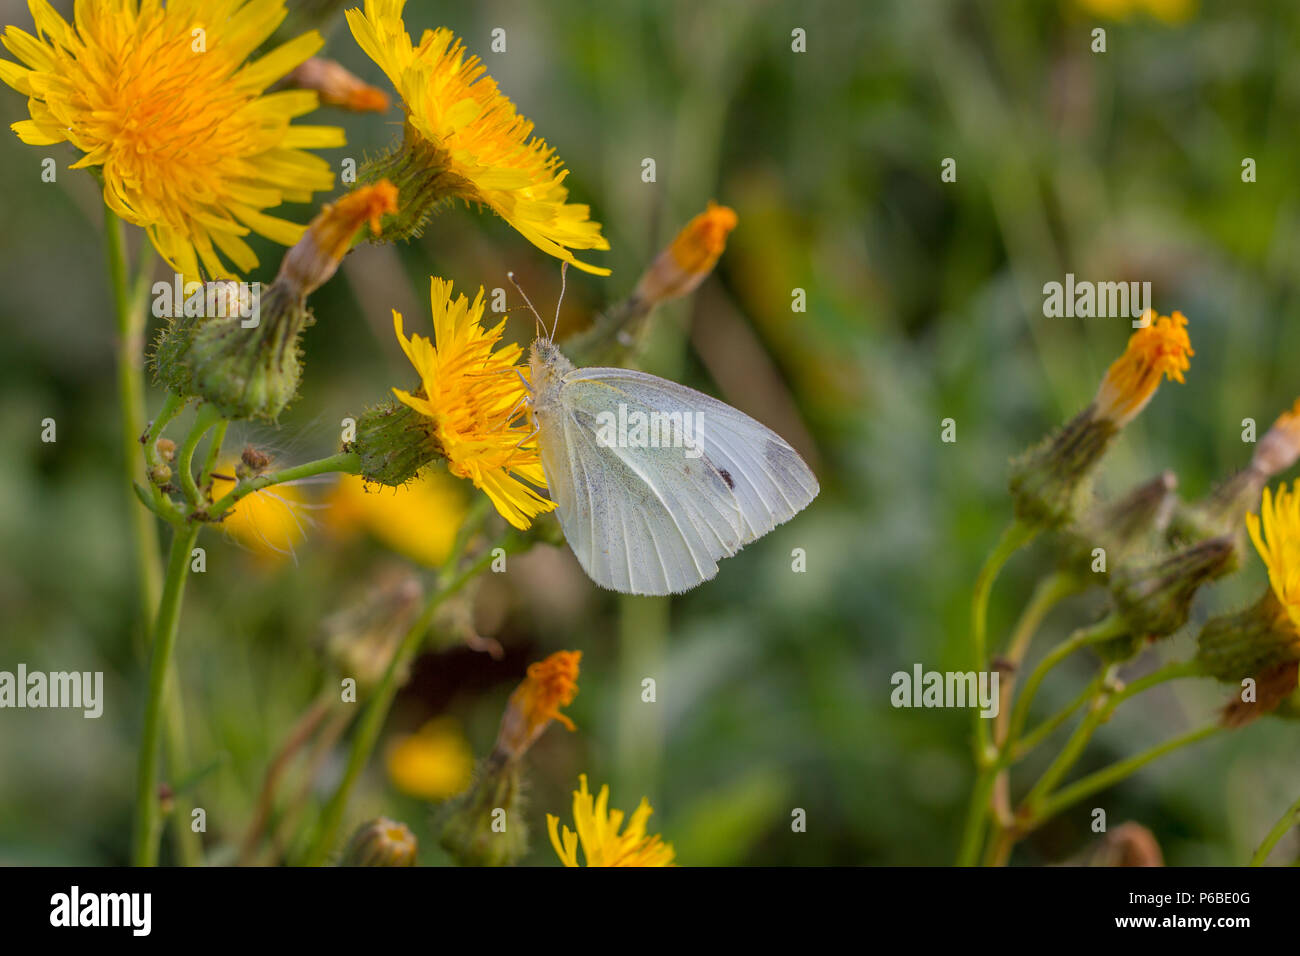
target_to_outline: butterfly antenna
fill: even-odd
[[[568,265],[567,261],[561,261],[561,288],[557,302],[556,312],[553,326],[550,334],[548,338],[553,341],[555,333],[558,331],[558,325],[561,307],[567,286],[567,271]]]
[[[540,334],[544,326],[539,314],[518,282],[515,278],[513,271],[509,271],[507,276],[524,300],[529,310],[534,314],[536,322],[536,330],[535,334],[540,338]]]

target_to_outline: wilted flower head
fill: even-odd
[[[4,32],[4,46],[27,66],[0,60],[0,79],[28,97],[29,119],[14,124],[15,133],[27,144],[42,146],[66,141],[83,154],[72,168],[101,167],[105,204],[124,220],[143,227],[160,255],[186,279],[230,277],[234,269],[247,272],[259,263],[244,237],[252,231],[287,246],[297,241],[304,227],[264,213],[285,201],[308,202],[313,192],[330,189],[334,178],[327,162],[302,150],[344,145],[343,132],[336,127],[291,125],[291,120],[318,107],[315,92],[294,90],[264,93],[267,88],[320,48],[323,39],[313,30],[252,61],[245,62],[285,18],[284,0],[180,0],[165,5],[157,0],[76,0],[73,26],[63,20],[45,0],[31,0],[37,37],[10,25]]]
[[[1281,414],[1263,438],[1259,441],[1252,459],[1252,466],[1265,476],[1271,477],[1291,467],[1300,456],[1300,399],[1297,399],[1291,408]]]
[[[286,80],[289,85],[318,92],[323,104],[334,106],[357,112],[385,112],[389,106],[389,96],[381,90],[366,83],[335,61],[321,57],[311,57],[296,68]]]
[[[1144,314],[1147,324],[1132,334],[1125,351],[1110,367],[1092,403],[1056,433],[1013,462],[1010,486],[1019,522],[1036,529],[1057,528],[1072,521],[1078,510],[1081,491],[1118,433],[1150,400],[1163,376],[1181,382],[1192,352],[1185,328],[1187,320],[1180,312],[1159,319],[1151,309]]]
[[[738,220],[734,210],[710,201],[705,211],[693,218],[681,231],[670,245],[660,253],[638,283],[633,297],[652,305],[689,294],[712,271],[725,248],[728,235],[736,227]]]
[[[540,736],[554,719],[571,731],[576,729],[571,719],[558,708],[571,704],[578,691],[577,681],[582,651],[558,651],[544,659],[529,665],[526,677],[511,695],[499,730],[496,751],[516,760]]]
[[[589,793],[586,775],[580,775],[580,789],[574,792],[573,811],[576,834],[565,825],[561,835],[558,816],[547,814],[547,825],[551,843],[560,859],[567,867],[578,867],[578,848],[581,844],[586,867],[660,867],[673,865],[674,852],[671,844],[664,843],[659,835],[647,836],[645,827],[653,811],[645,797],[628,820],[626,831],[619,833],[625,814],[619,810],[608,810],[609,788],[605,784],[595,798]]]
[[[419,375],[422,385],[415,393],[392,389],[398,399],[425,419],[424,424],[445,457],[450,473],[470,480],[487,494],[498,511],[516,528],[527,529],[535,515],[552,510],[555,505],[534,489],[546,487],[535,438],[531,438],[524,408],[525,389],[519,373],[520,346],[513,344],[499,346],[506,319],[485,330],[481,323],[485,307],[482,288],[472,303],[463,294],[452,300],[452,283],[433,277],[431,287],[434,339],[404,335],[402,316],[394,311],[394,326],[400,344]]]
[[[1132,334],[1124,354],[1111,365],[1100,387],[1095,400],[1098,417],[1122,427],[1134,418],[1145,406],[1154,394],[1162,378],[1184,383],[1183,372],[1190,367],[1189,356],[1194,355],[1186,329],[1187,319],[1177,310],[1169,317],[1157,317],[1154,310],[1147,310],[1143,317],[1147,324]]]
[[[360,187],[331,204],[325,205],[311,223],[306,232],[284,257],[276,280],[304,298],[325,283],[334,273],[362,226],[368,224],[372,234],[379,235],[381,216],[397,211],[398,194],[395,187],[385,179],[372,185]]]
[[[518,113],[476,56],[470,56],[449,29],[425,30],[418,46],[413,46],[401,17],[406,0],[366,0],[363,11],[349,10],[345,13],[357,44],[384,70],[401,98],[407,115],[406,140],[384,168],[417,203],[403,213],[406,232],[414,232],[439,201],[452,196],[487,205],[536,247],[587,272],[606,275],[610,271],[581,262],[569,250],[608,249],[608,243],[589,216],[589,206],[567,203],[566,169],[542,139],[530,136],[534,125]]]

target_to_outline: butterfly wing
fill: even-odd
[[[693,412],[698,423],[697,435],[703,454],[701,459],[730,486],[745,526],[740,545],[748,544],[792,518],[815,498],[820,489],[816,478],[797,452],[775,432],[726,403],[671,381],[636,370],[608,368],[582,368],[565,376],[565,390],[582,381],[597,381],[626,395],[629,400],[665,413]]]
[[[566,539],[588,575],[602,586],[627,593],[660,594],[683,592],[715,576],[719,561],[795,514],[815,496],[818,483],[787,443],[753,419],[706,395],[647,374],[620,369],[587,368],[565,374],[556,403],[537,412],[543,465]],[[621,404],[627,415],[688,413],[701,423],[697,457],[688,456],[682,447],[628,447],[597,438],[602,413],[615,414]]]

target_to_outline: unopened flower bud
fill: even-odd
[[[363,478],[388,486],[399,487],[414,479],[428,464],[444,456],[434,432],[434,421],[400,402],[388,401],[364,412],[358,420],[355,438],[345,449],[357,453],[361,460],[360,474]]]
[[[159,438],[155,446],[158,453],[164,461],[170,462],[175,459],[176,445],[172,439],[164,438]]]
[[[1120,566],[1112,571],[1110,585],[1117,613],[1124,621],[1132,638],[1154,640],[1173,634],[1186,623],[1194,597],[1201,587],[1233,570],[1238,562],[1234,537],[1224,536],[1205,541],[1152,563]],[[1122,637],[1117,643],[1100,645],[1099,649],[1104,659],[1112,659],[1120,648],[1130,651],[1137,649],[1132,642],[1126,643]]]
[[[150,469],[149,474],[150,481],[154,484],[160,487],[167,485],[170,481],[173,475],[171,467],[165,463],[161,463]]]
[[[1281,414],[1270,429],[1259,442],[1252,458],[1252,467],[1268,478],[1272,477],[1291,467],[1300,457],[1300,398],[1290,408]]]
[[[241,454],[240,462],[236,467],[236,475],[241,480],[245,480],[259,476],[270,466],[272,460],[270,456],[250,445],[246,445]]]
[[[1096,506],[1084,514],[1075,525],[1066,529],[1064,536],[1064,567],[1081,574],[1094,572],[1094,550],[1099,547],[1104,549],[1107,560],[1105,574],[1112,565],[1122,564],[1126,557],[1157,538],[1164,532],[1176,502],[1177,479],[1173,472],[1167,471],[1155,478],[1137,486],[1116,501]]]
[[[380,681],[397,648],[419,609],[423,591],[418,577],[410,572],[383,572],[362,602],[331,615],[324,623],[324,653],[337,676],[355,679],[359,691],[366,692]],[[397,686],[405,685],[407,674],[404,670],[397,675]]]
[[[410,867],[415,865],[417,857],[417,839],[405,824],[381,817],[364,824],[358,828],[351,839],[339,865],[349,867]]]
[[[313,320],[304,300],[277,282],[270,286],[263,297],[257,322],[249,328],[238,318],[207,320],[195,333],[189,354],[195,392],[215,406],[224,417],[232,419],[257,418],[273,421],[296,395],[301,375],[300,336]]]
[[[469,790],[452,804],[444,819],[441,835],[441,845],[461,866],[509,866],[519,861],[527,850],[528,835],[521,808],[519,762],[492,756],[482,763]]]

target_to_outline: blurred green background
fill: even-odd
[[[560,336],[629,292],[644,265],[711,198],[735,208],[740,222],[714,275],[692,298],[660,311],[640,366],[723,397],[786,435],[819,474],[823,493],[806,512],[724,564],[717,579],[673,601],[616,597],[588,583],[567,551],[541,545],[486,581],[457,622],[501,643],[502,659],[464,646],[423,655],[389,719],[381,751],[435,717],[451,717],[477,757],[490,750],[504,702],[530,662],[562,647],[584,651],[572,734],[554,725],[527,756],[531,863],[555,863],[543,829],[547,811],[567,820],[579,772],[629,812],[644,794],[683,864],[939,864],[951,862],[971,777],[969,712],[892,709],[890,674],[903,669],[968,670],[968,605],[975,572],[1008,517],[1006,461],[1085,404],[1131,330],[1119,319],[1044,319],[1042,283],[1078,278],[1152,281],[1157,309],[1186,313],[1195,353],[1185,387],[1167,384],[1106,460],[1103,494],[1173,468],[1188,499],[1247,462],[1241,419],[1267,424],[1299,394],[1296,260],[1300,245],[1295,159],[1300,153],[1300,8],[1289,2],[725,2],[411,2],[406,11],[407,28],[452,27],[569,167],[572,201],[589,203],[613,250],[581,257],[614,268],[608,280],[570,272]],[[97,185],[62,148],[32,148],[0,135],[0,390],[0,670],[104,670],[107,705],[97,722],[68,711],[0,712],[0,863],[122,864],[126,859],[144,679],[116,431],[113,335]],[[209,852],[222,863],[246,826],[269,759],[321,688],[321,622],[363,595],[380,568],[410,564],[372,536],[332,533],[328,486],[301,488],[304,534],[286,557],[219,530],[204,533],[208,570],[190,581],[178,648],[193,766],[207,769],[190,796],[207,811]],[[455,206],[408,246],[359,248],[316,296],[302,394],[277,427],[235,425],[230,448],[249,441],[287,465],[334,452],[341,421],[412,381],[391,333],[391,308],[427,335],[429,274],[450,278],[461,291],[503,286],[511,268],[544,313],[559,293],[558,266],[491,215]],[[1266,720],[1165,759],[1097,799],[1113,825],[1133,819],[1153,830],[1171,864],[1239,864],[1300,790],[1292,725]],[[1098,736],[1079,770],[1096,768],[1207,720],[1223,691],[1180,684],[1129,703]],[[395,787],[378,754],[349,807],[348,827],[381,812],[405,821],[420,836],[422,864],[448,862],[431,833],[438,808]],[[993,597],[990,635],[999,640],[1054,552],[1047,540],[1011,561]],[[1015,853],[1014,862],[1065,862],[1096,844],[1083,806],[1045,827]],[[348,147],[321,152],[332,162],[378,154],[401,133],[398,107],[383,115],[313,114],[347,129]],[[1200,597],[1195,618],[1254,599],[1266,578],[1253,552],[1240,573]],[[327,54],[387,90],[337,15],[324,26]],[[1079,656],[1044,684],[1038,713],[1064,705],[1092,671]],[[1097,593],[1072,600],[1048,620],[1038,651],[1101,608]],[[324,753],[316,790],[326,796],[344,759],[340,748]],[[0,122],[26,116],[22,96],[0,92]],[[25,4],[3,0],[4,22],[32,29]],[[260,280],[272,278],[282,251],[262,242]],[[1137,662],[1190,652],[1186,634]],[[509,334],[526,344],[533,320],[514,314]],[[58,159],[58,183],[40,182],[44,156]],[[790,573],[794,547],[807,549],[808,573]],[[57,419],[58,442],[41,443],[40,421]],[[956,419],[958,442],[940,442],[940,420]],[[641,703],[642,678],[657,679],[657,703]],[[791,832],[791,809],[807,810],[807,833]],[[1107,52],[1091,53],[1091,29],[1106,29]],[[488,52],[495,27],[506,29],[507,52]],[[1241,182],[1242,158],[1257,161],[1258,182]],[[957,159],[957,182],[940,181],[943,158]],[[642,158],[656,159],[657,182],[641,182]],[[807,290],[807,312],[791,312],[792,289]],[[806,30],[807,53],[791,52],[792,29]],[[313,208],[283,211],[305,223]]]

